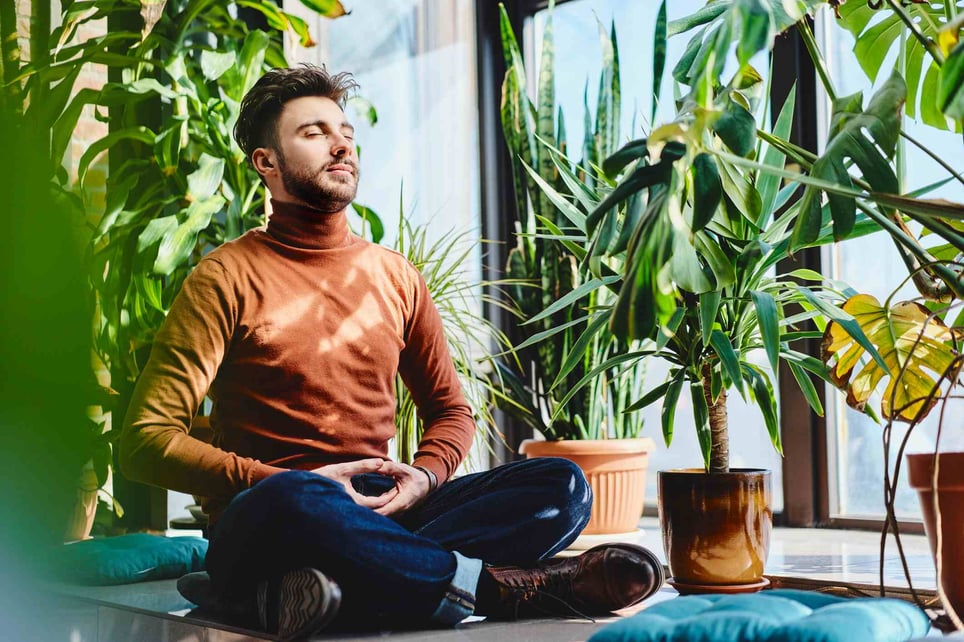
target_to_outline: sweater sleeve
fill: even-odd
[[[406,328],[405,346],[400,356],[399,373],[411,393],[425,427],[424,433],[414,457],[413,465],[427,468],[435,474],[440,485],[451,476],[465,457],[472,444],[475,428],[472,411],[465,399],[447,344],[440,315],[429,293],[423,278],[416,270],[418,276],[415,293],[413,314]]]
[[[155,340],[150,357],[135,387],[119,443],[121,469],[126,476],[134,480],[174,490],[212,498],[229,498],[270,475],[283,470],[228,452],[190,436],[190,425],[223,360],[238,317],[238,300],[221,264],[212,258],[201,261],[185,282]]]

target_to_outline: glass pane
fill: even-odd
[[[881,427],[865,415],[847,406],[841,393],[831,388],[828,392],[828,419],[829,441],[832,447],[830,462],[831,488],[831,513],[843,516],[883,517],[883,452]],[[858,291],[871,294],[883,302],[907,277],[907,272],[889,236],[879,233],[834,246],[827,253],[834,276],[848,283]],[[884,62],[877,83],[871,83],[855,61],[852,51],[854,40],[851,33],[824,22],[833,18],[824,13],[821,22],[822,44],[838,96],[863,91],[865,104],[875,88],[885,80],[895,65],[896,48]],[[932,159],[912,144],[904,144],[906,172],[903,191],[913,191],[949,175]],[[944,160],[959,171],[964,164],[964,154],[957,140],[952,150],[946,148],[947,134],[905,116],[904,131],[942,156]],[[958,400],[948,405],[941,444],[943,449],[964,449],[964,436],[960,431],[964,402]],[[933,451],[939,417],[936,409],[910,436],[907,452]],[[908,487],[904,470],[896,502],[897,514],[904,518],[920,518],[920,510],[916,494]],[[964,201],[964,186],[956,182],[951,182],[930,193],[929,197]],[[895,424],[891,447],[894,453],[906,433],[906,424]],[[915,298],[918,294],[911,284],[905,284],[893,302]],[[880,398],[874,397],[870,401],[879,412]],[[823,124],[827,122],[829,112],[824,102]],[[825,124],[819,139],[826,140]]]
[[[378,2],[352,3],[350,15],[334,20],[313,16],[296,2],[286,2],[286,10],[309,17],[319,45],[308,49],[292,46],[288,61],[324,64],[332,71],[350,71],[361,86],[358,94],[374,104],[379,119],[374,126],[350,106],[346,110],[356,127],[356,140],[360,146],[360,180],[357,202],[375,210],[386,225],[386,244],[390,244],[398,225],[400,198],[405,216],[413,224],[431,222],[431,232],[436,238],[453,229],[472,231],[477,239],[480,226],[479,204],[477,82],[475,55],[474,3],[470,0],[382,0]],[[472,267],[481,273],[477,260]]]
[[[659,3],[634,0],[573,0],[555,8],[552,17],[555,58],[556,98],[564,113],[568,141],[582,141],[584,128],[585,102],[595,111],[601,55],[598,19],[608,35],[611,22],[615,22],[618,43],[622,99],[621,136],[626,141],[643,136],[652,128],[648,120],[651,112],[653,35]],[[731,466],[772,469],[774,511],[783,509],[782,460],[771,444],[758,408],[743,401],[734,390],[728,397]],[[647,487],[647,502],[656,500],[656,471],[663,469],[702,466],[689,394],[682,394],[679,401],[672,448],[665,447],[660,428],[660,403],[650,406],[644,416],[645,426],[643,434],[654,439],[658,448],[651,458]],[[666,70],[661,91],[662,100],[657,111],[657,121],[666,122],[674,117],[673,99],[674,93],[670,65],[680,57],[688,39],[687,34],[669,39]],[[530,87],[535,86],[536,66],[548,10],[542,10],[527,23],[524,44]],[[667,2],[669,21],[694,13],[706,3],[700,0]],[[647,373],[647,390],[663,382],[669,369],[665,362],[653,361]],[[768,66],[765,56],[753,62],[765,78]],[[753,359],[762,367],[767,367],[763,353]],[[584,92],[588,92],[588,102],[584,100]]]

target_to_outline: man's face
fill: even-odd
[[[354,130],[337,104],[329,98],[311,96],[294,99],[285,104],[279,119],[277,129],[278,152],[277,159],[282,184],[288,193],[310,206],[326,212],[337,212],[346,208],[356,196],[359,172],[353,135]]]

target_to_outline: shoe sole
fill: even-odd
[[[655,570],[656,580],[653,589],[642,597],[622,608],[626,608],[638,604],[654,594],[662,587],[665,582],[666,577],[662,562],[657,557],[653,552],[646,548],[641,546],[630,544],[616,543],[614,544],[604,544],[588,549],[585,553],[598,549],[604,548],[613,549],[613,548],[641,555],[647,559]]]
[[[340,588],[320,572],[314,569],[306,568],[286,573],[281,580],[278,590],[278,614],[277,639],[282,642],[288,642],[306,637],[323,629],[336,617],[341,598]],[[265,588],[258,593],[259,609],[261,613],[266,613],[265,607],[268,596]]]

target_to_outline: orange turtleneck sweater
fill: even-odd
[[[205,509],[215,519],[232,496],[274,473],[290,469],[311,469],[327,464],[369,457],[387,457],[387,443],[395,434],[395,373],[399,373],[415,399],[426,428],[413,463],[433,471],[441,483],[453,473],[470,448],[475,425],[450,358],[439,315],[419,271],[401,255],[352,235],[344,213],[332,215],[276,200],[267,227],[253,230],[209,253],[188,277],[155,341],[151,356],[136,386],[120,442],[122,472],[132,479],[208,498]],[[205,394],[212,399],[213,444],[204,443],[188,433]]]

